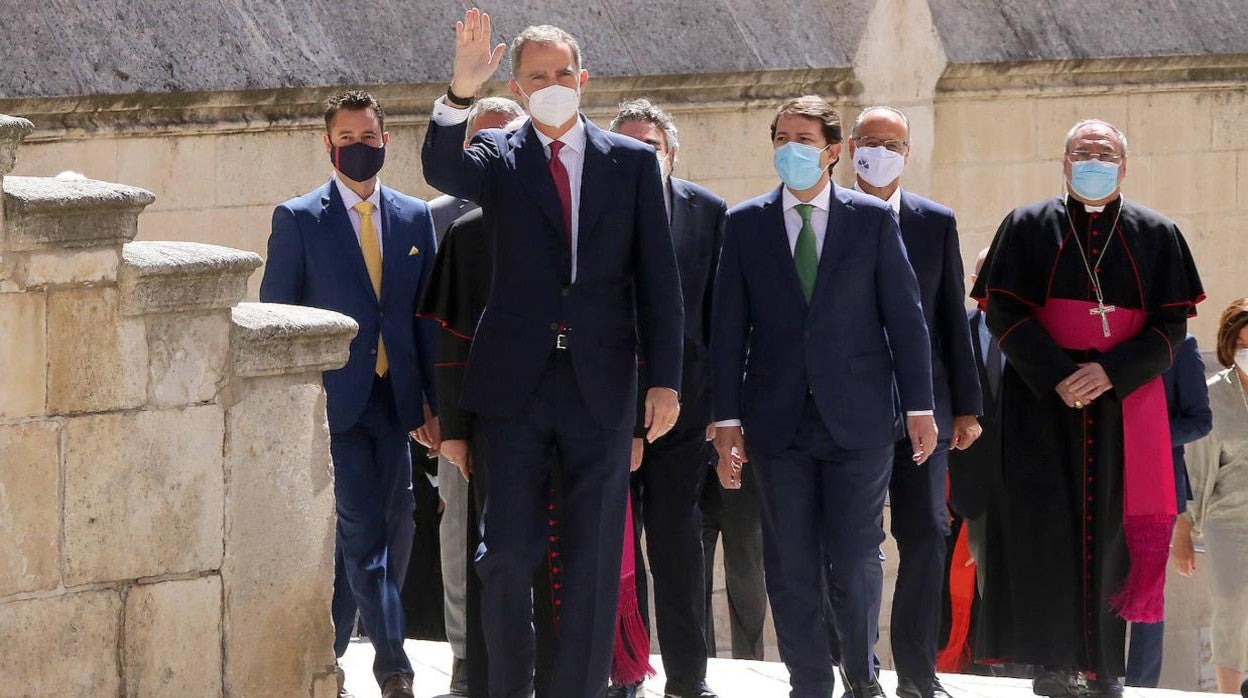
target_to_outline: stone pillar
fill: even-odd
[[[141,211],[155,198],[145,190],[90,180],[8,177],[2,181],[4,219],[0,247],[0,643],[0,671],[7,695],[330,695],[334,687],[330,607],[334,519],[332,477],[321,372],[345,364],[355,322],[332,312],[259,304],[236,308],[261,261],[256,254],[196,243],[132,242]],[[12,167],[14,145],[30,124],[0,116],[0,174]]]

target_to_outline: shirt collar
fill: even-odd
[[[812,205],[816,208],[825,212],[829,211],[831,195],[833,188],[833,183],[829,180],[823,189],[813,199],[806,203]],[[791,191],[786,185],[782,189],[782,204],[783,210],[787,211],[802,203]]]
[[[886,202],[896,214],[900,215],[901,203],[901,196],[902,190],[900,185],[889,198]],[[856,180],[852,188],[861,193],[865,193],[860,187]]]
[[[570,130],[558,139],[565,144],[565,147],[569,148],[578,153],[584,153],[587,136],[584,123],[578,115],[575,123]],[[534,126],[534,131],[545,148],[549,148],[550,143],[554,140],[544,134]]]
[[[349,210],[362,201],[367,201],[372,204],[375,210],[380,208],[380,190],[382,185],[380,178],[377,179],[374,190],[367,199],[363,199],[345,184],[339,176],[336,170],[331,176],[343,201],[345,207]]]
[[[1104,212],[1108,205],[1094,206],[1074,200],[1077,202],[1075,203],[1081,203],[1087,213],[1100,213]],[[1068,193],[1064,195],[1064,202],[1067,203],[1073,199]],[[1113,201],[1109,202],[1113,204]]]

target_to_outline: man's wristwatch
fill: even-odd
[[[468,107],[472,105],[475,100],[475,97],[462,98],[455,95],[449,85],[446,92],[447,101],[452,104],[459,107]]]

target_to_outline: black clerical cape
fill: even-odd
[[[1204,293],[1186,243],[1174,223],[1155,212],[1119,198],[1098,212],[1063,196],[1015,209],[1001,224],[972,295],[986,311],[988,325],[1009,361],[1002,379],[1001,440],[1004,490],[1001,539],[990,543],[976,650],[981,660],[1026,663],[1086,671],[1105,678],[1124,675],[1125,616],[1137,621],[1161,612],[1158,579],[1164,580],[1165,549],[1174,511],[1124,519],[1124,484],[1134,482],[1135,510],[1143,500],[1138,467],[1156,467],[1156,459],[1124,458],[1141,449],[1124,436],[1124,404],[1127,434],[1141,434],[1132,403],[1146,401],[1186,333],[1186,322]],[[1087,361],[1102,364],[1114,388],[1083,409],[1071,409],[1058,397],[1055,387]],[[1099,278],[1104,297],[1097,299],[1092,274]],[[1125,466],[1124,459],[1136,465],[1136,476]],[[1102,318],[1114,330],[1106,336]],[[1129,554],[1127,529],[1133,530]]]

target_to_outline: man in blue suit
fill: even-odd
[[[834,688],[832,657],[824,611],[824,582],[831,588],[833,621],[842,645],[841,659],[854,698],[883,698],[872,660],[882,592],[882,570],[877,550],[883,541],[882,514],[897,442],[903,435],[899,402],[911,442],[911,462],[920,466],[936,450],[931,353],[918,286],[890,208],[876,198],[837,187],[829,179],[841,149],[841,122],[835,108],[817,96],[793,99],[781,107],[771,125],[775,165],[784,186],[729,210],[716,285],[712,325],[712,368],[720,483],[737,489],[743,466],[755,467],[764,533],[764,563],[781,655],[789,670],[793,698],[827,698]]]
[[[892,603],[891,644],[898,675],[898,698],[949,698],[936,675],[936,657],[939,647],[941,596],[949,525],[946,508],[949,447],[966,450],[982,433],[977,418],[984,411],[977,367],[966,315],[963,269],[955,217],[950,209],[901,188],[901,176],[909,154],[909,122],[903,111],[883,106],[864,109],[855,121],[848,149],[857,175],[855,188],[885,201],[898,219],[906,252],[916,276],[932,350],[932,374],[936,422],[942,438],[927,464],[918,468],[911,460],[910,444],[903,440],[897,443],[890,489],[891,530],[899,548],[899,571]]]
[[[327,101],[325,144],[335,171],[329,182],[308,194],[281,204],[274,212],[266,266],[260,292],[260,300],[330,309],[352,317],[359,325],[345,367],[324,373],[338,520],[334,603],[335,653],[340,658],[347,648],[357,608],[376,652],[373,670],[385,698],[410,698],[413,671],[403,650],[404,616],[399,595],[411,550],[414,526],[409,431],[420,428],[429,434],[423,440],[436,442],[436,425],[427,405],[434,405],[432,362],[436,325],[415,319],[415,304],[434,255],[436,239],[426,203],[382,186],[378,179],[390,134],[384,131],[384,110],[368,92],[348,91]]]
[[[488,463],[483,541],[476,562],[482,585],[482,618],[488,650],[490,698],[517,698],[530,695],[533,670],[532,579],[546,552],[551,451],[559,465],[564,498],[558,640],[550,682],[550,695],[593,698],[605,694],[614,640],[633,420],[636,408],[638,331],[651,384],[645,399],[647,438],[652,442],[674,427],[679,413],[683,319],[681,290],[654,148],[633,139],[599,129],[579,114],[579,94],[588,79],[575,37],[553,26],[528,27],[513,40],[511,90],[532,117],[519,131],[485,130],[463,149],[466,108],[502,61],[505,45],[492,46],[489,18],[473,8],[457,26],[454,75],[447,93],[435,105],[422,156],[427,182],[445,193],[477,202],[495,240],[491,295],[475,331],[462,387],[461,405],[479,417]]]

